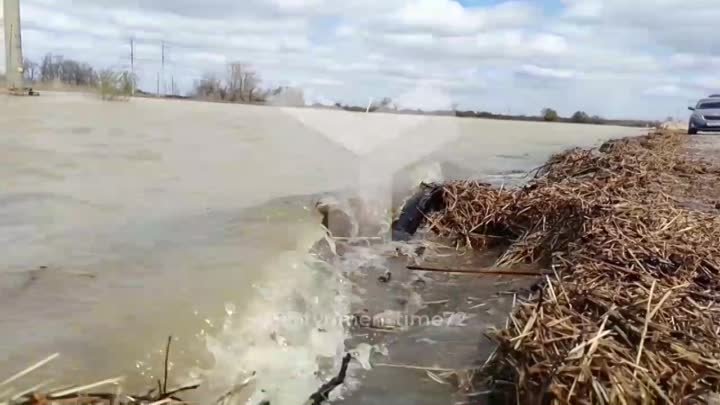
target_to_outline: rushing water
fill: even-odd
[[[608,138],[638,133],[626,128],[507,122],[381,114],[358,114],[325,110],[269,108],[194,102],[143,100],[105,103],[88,96],[49,93],[35,98],[0,98],[0,329],[0,378],[55,351],[62,357],[40,373],[54,377],[57,383],[77,383],[119,375],[129,375],[128,386],[144,386],[159,376],[166,337],[173,334],[173,383],[180,383],[196,377],[206,381],[203,395],[216,395],[252,377],[243,396],[271,399],[273,404],[301,403],[323,378],[323,358],[331,371],[345,349],[346,332],[341,323],[328,322],[346,315],[351,301],[349,284],[340,272],[308,253],[315,242],[325,236],[313,204],[322,193],[358,194],[366,201],[358,222],[387,222],[387,208],[411,191],[419,181],[469,177],[506,181],[509,173],[538,166],[551,154],[570,146],[590,146]],[[303,322],[282,321],[293,314],[303,317]]]

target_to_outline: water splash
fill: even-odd
[[[225,317],[219,332],[205,335],[206,348],[213,358],[214,366],[199,373],[207,382],[212,393],[218,397],[228,392],[234,392],[223,405],[256,405],[268,400],[271,404],[288,405],[301,404],[337,371],[346,350],[351,302],[358,297],[352,297],[350,283],[343,275],[371,265],[381,267],[386,265],[385,260],[404,245],[390,242],[372,246],[355,246],[331,265],[309,252],[320,241],[324,241],[332,253],[336,253],[336,243],[328,237],[320,225],[315,231],[302,235],[295,249],[281,254],[263,268],[264,280],[255,285],[253,297],[238,297],[237,301],[225,303]],[[327,198],[318,205],[340,211],[345,222],[347,236],[381,236],[389,233],[392,214],[391,184],[368,182],[357,188],[354,198]],[[371,354],[387,352],[373,346],[361,345],[351,350],[356,360],[355,367],[369,369]],[[442,176],[438,164],[417,168],[409,177],[436,180]],[[329,228],[339,228],[331,220]],[[355,386],[351,375],[348,385]]]
[[[264,401],[281,405],[303,404],[312,393],[338,368],[345,349],[344,344],[347,337],[344,320],[349,311],[349,285],[340,272],[308,252],[316,241],[324,236],[319,228],[301,240],[296,250],[286,252],[278,257],[264,269],[267,276],[264,281],[255,286],[256,297],[238,298],[238,302],[247,302],[246,307],[238,307],[233,303],[225,304],[226,316],[220,333],[206,338],[207,349],[214,359],[214,367],[201,372],[213,392],[219,394],[243,386],[227,404],[258,404]]]

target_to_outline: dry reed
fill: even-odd
[[[685,137],[671,132],[657,132],[644,137],[609,142],[598,150],[575,149],[553,156],[526,186],[518,189],[501,189],[475,182],[455,182],[444,185],[445,209],[430,218],[430,229],[471,247],[508,246],[497,266],[508,266],[524,262],[544,262],[556,276],[547,278],[541,289],[518,301],[510,317],[509,327],[494,334],[500,346],[494,365],[496,371],[509,372],[519,403],[596,404],[705,403],[720,390],[720,223],[717,212],[702,212],[686,206],[688,183],[717,170],[705,162],[691,161],[681,153]]]
[[[13,386],[20,380],[58,358],[58,353],[52,355],[3,380],[0,380],[0,405],[187,405],[196,404],[182,399],[178,395],[200,388],[200,382],[195,382],[173,388],[168,388],[170,365],[170,351],[173,337],[169,337],[166,343],[163,378],[157,380],[157,387],[153,387],[144,394],[133,395],[122,392],[120,385],[124,377],[111,378],[87,384],[75,385],[68,387],[48,388],[51,379],[24,389]],[[329,400],[331,392],[344,383],[349,365],[354,357],[349,353],[343,357],[338,374],[320,386],[304,403],[310,405],[321,405]],[[255,380],[255,373],[251,377],[237,384],[218,398],[208,403],[216,405],[225,405],[237,402],[237,397]],[[97,388],[112,386],[114,390],[98,393]],[[257,405],[272,405],[266,400],[261,400]]]

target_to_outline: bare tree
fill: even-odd
[[[194,88],[194,93],[196,97],[213,100],[224,100],[226,96],[226,91],[222,83],[215,74],[207,73],[201,80],[196,82]]]
[[[52,54],[49,53],[44,56],[40,66],[40,79],[44,82],[49,82],[55,80],[59,76],[58,65],[54,62],[54,58]]]
[[[257,93],[260,89],[261,80],[259,74],[254,70],[252,66],[242,63],[237,62],[228,64],[228,76],[226,80],[227,84],[227,96],[229,101],[253,102]]]
[[[23,63],[23,67],[24,77],[27,82],[32,83],[39,79],[40,74],[39,71],[39,65],[31,60],[26,58]]]
[[[89,64],[80,62],[70,59],[66,59],[62,56],[46,54],[39,66],[39,79],[44,82],[59,81],[66,84],[77,86],[92,86],[98,83],[98,76],[94,69]]]
[[[219,79],[218,76],[212,73],[206,73],[201,80],[195,82],[193,92],[195,97],[213,100],[235,102],[264,102],[271,92],[262,89],[260,76],[251,65],[240,63],[231,63],[227,65],[227,73],[224,81]]]

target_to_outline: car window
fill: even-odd
[[[704,103],[700,103],[698,107],[698,109],[720,109],[720,102],[708,102]]]

